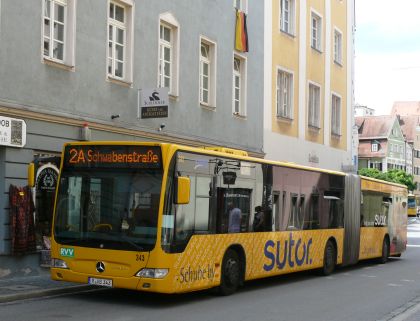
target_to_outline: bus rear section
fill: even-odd
[[[380,181],[363,177],[361,184],[362,193],[361,214],[362,219],[361,226],[360,257],[361,259],[377,257],[384,263],[388,256],[399,256],[406,250],[407,238],[407,189],[405,186],[388,182]]]
[[[344,254],[343,265],[353,264],[360,260],[375,258],[379,258],[382,263],[386,263],[388,256],[399,256],[405,251],[407,242],[407,188],[401,185],[365,177],[361,177],[353,175],[348,175],[346,186],[346,191],[348,198],[348,203],[346,203],[346,214]]]

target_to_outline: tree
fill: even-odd
[[[381,172],[377,169],[371,168],[363,168],[359,170],[359,175],[387,181],[405,185],[409,191],[413,191],[417,188],[417,184],[414,181],[414,176],[406,173],[404,170],[393,169],[387,172]]]
[[[414,176],[406,173],[405,171],[401,170],[394,169],[392,170],[391,170],[386,173],[388,178],[389,178],[389,181],[395,182],[404,185],[406,185],[409,191],[413,191],[417,188],[416,184],[417,185],[414,181]]]
[[[359,170],[359,175],[373,178],[382,180],[386,180],[386,174],[382,172],[375,168],[363,168]]]

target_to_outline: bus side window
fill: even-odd
[[[194,228],[195,232],[205,232],[209,231],[209,216],[211,203],[210,202],[211,192],[210,194],[211,180],[211,176],[197,176],[196,181],[195,201],[196,205],[195,213]]]
[[[308,229],[319,229],[320,225],[319,220],[319,195],[317,194],[312,194],[311,197],[310,201],[310,205],[309,220]]]
[[[298,228],[301,229],[303,228],[303,225],[305,217],[305,195],[300,195],[299,199],[298,212],[298,220],[299,224]]]
[[[298,195],[296,194],[291,194],[290,211],[290,213],[288,225],[288,230],[295,230],[299,229],[300,224],[298,218],[298,210],[299,212],[298,206],[299,208],[298,201]]]
[[[332,196],[327,199],[328,203],[329,222],[328,227],[329,228],[338,228],[343,227],[343,215],[344,213],[343,202],[340,198]],[[328,196],[324,196],[325,199]]]
[[[274,227],[274,231],[279,231],[280,229],[280,218],[281,220],[280,213],[280,193],[278,192],[273,192],[273,209]]]

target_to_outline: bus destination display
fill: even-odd
[[[82,145],[78,146],[67,146],[64,154],[64,167],[71,167],[82,168],[86,167],[91,168],[93,167],[102,168],[161,168],[161,151],[160,147],[154,146],[136,146],[130,145],[124,146],[102,145]]]

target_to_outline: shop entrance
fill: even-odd
[[[35,165],[36,177],[34,192],[35,216],[35,223],[36,245],[37,250],[41,252],[41,266],[50,266],[50,241],[52,221],[56,186],[57,186],[60,158],[61,157],[53,156],[47,157],[37,156],[34,161]]]

